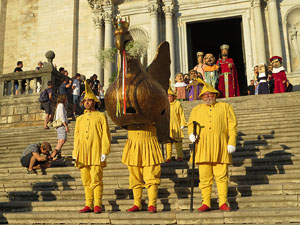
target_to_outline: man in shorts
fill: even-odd
[[[51,149],[52,151],[51,145],[47,142],[43,142],[40,144],[31,144],[28,146],[26,148],[23,152],[20,159],[22,166],[27,168],[27,174],[36,174],[36,169],[40,169],[42,170],[42,174],[45,174],[45,169],[51,166],[50,162],[49,161],[53,159],[53,157],[50,153]]]

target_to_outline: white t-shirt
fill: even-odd
[[[57,106],[56,111],[56,115],[55,120],[61,119],[63,121],[61,122],[66,122],[68,121],[67,117],[67,113],[65,108],[63,104],[61,103],[60,102]]]
[[[80,96],[80,83],[78,79],[75,79],[73,82],[73,86],[75,86],[75,88],[73,90],[72,95],[75,95]]]

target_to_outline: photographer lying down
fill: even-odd
[[[43,170],[42,171],[43,176],[44,175],[46,174],[45,169],[50,167],[51,165],[50,161],[52,161],[54,156],[52,152],[52,156],[50,153],[51,149],[52,151],[51,145],[47,142],[43,142],[40,144],[32,144],[28,145],[22,154],[20,161],[23,167],[27,167],[27,174],[37,174],[36,170],[39,169]]]

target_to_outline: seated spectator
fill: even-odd
[[[47,142],[43,142],[40,144],[31,144],[28,146],[26,148],[23,152],[20,159],[22,166],[27,168],[27,173],[30,174],[37,174],[36,170],[41,168],[43,176],[45,173],[45,169],[51,166],[50,162],[49,161],[53,159],[53,152],[51,156],[50,151],[52,150],[51,145]]]
[[[41,60],[40,62],[39,60],[38,65],[36,68],[37,71],[41,69],[42,67],[43,69],[43,64]]]
[[[248,87],[248,95],[255,95],[255,89],[254,80],[252,80],[251,79],[250,84]]]

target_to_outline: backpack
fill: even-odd
[[[40,93],[39,102],[44,103],[49,101],[49,96],[47,90],[46,89]]]

